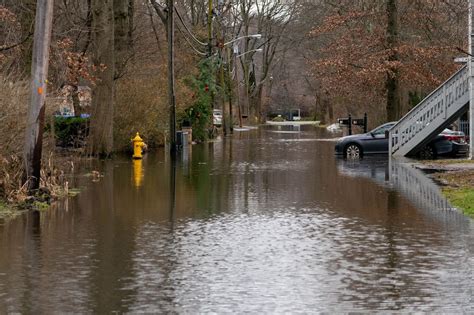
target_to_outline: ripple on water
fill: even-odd
[[[261,216],[245,215],[226,215],[207,220],[182,222],[172,229],[151,223],[141,229],[136,239],[140,249],[134,256],[134,276],[128,288],[136,294],[130,307],[130,311],[145,311],[155,309],[180,311],[223,312],[230,309],[241,312],[290,312],[298,310],[333,311],[366,310],[460,310],[470,304],[459,294],[463,285],[472,287],[472,269],[464,265],[470,263],[450,244],[444,244],[434,247],[430,241],[424,239],[425,235],[402,231],[390,236],[386,228],[375,226],[361,226],[358,222],[322,214],[290,212],[278,212],[270,215]],[[160,292],[166,296],[156,305],[156,292]]]

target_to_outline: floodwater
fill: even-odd
[[[333,152],[334,143],[324,140],[329,135],[311,128],[270,128],[235,133],[232,138],[195,146],[182,153],[174,168],[163,151],[149,153],[143,161],[133,161],[128,157],[120,157],[112,161],[92,163],[81,166],[81,172],[99,171],[102,176],[78,176],[70,181],[83,190],[79,195],[54,206],[50,211],[29,214],[10,222],[0,222],[0,312],[43,313],[107,313],[111,312],[196,313],[267,313],[379,311],[474,313],[474,223],[449,206],[433,183],[411,166],[387,161],[380,157],[355,161],[346,161],[335,158]]]

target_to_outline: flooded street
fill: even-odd
[[[389,162],[380,157],[350,162],[334,157],[334,142],[324,140],[330,136],[309,126],[301,129],[274,127],[235,133],[232,138],[194,146],[180,155],[173,175],[173,168],[164,150],[149,153],[143,161],[133,161],[127,156],[83,166],[84,174],[97,169],[104,177],[79,176],[73,180],[82,192],[45,212],[30,214],[9,222],[0,222],[0,312],[44,313],[59,312],[103,313],[116,312],[243,313],[345,312],[379,310],[474,313],[474,222],[449,207],[433,183],[412,167]]]

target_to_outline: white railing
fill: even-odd
[[[432,139],[467,108],[469,100],[469,72],[467,66],[463,66],[450,78],[422,101],[399,121],[390,131],[389,140],[390,155],[404,156],[414,151]]]
[[[470,124],[468,120],[460,120],[459,125],[459,131],[465,132],[464,133],[468,138],[470,134]]]

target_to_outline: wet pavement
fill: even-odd
[[[181,154],[174,168],[164,151],[150,152],[143,161],[132,161],[127,157],[83,165],[83,173],[98,170],[104,177],[77,176],[73,181],[83,191],[79,195],[56,205],[51,211],[30,214],[9,222],[0,222],[0,312],[44,313],[59,312],[88,312],[269,313],[379,311],[474,313],[474,227],[472,221],[455,210],[442,198],[437,187],[419,171],[408,165],[395,163],[380,157],[348,162],[334,157],[332,143],[325,132],[310,126],[286,127],[276,126],[236,133],[232,138],[194,146]]]

